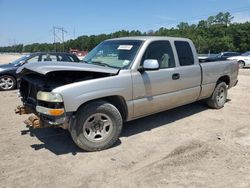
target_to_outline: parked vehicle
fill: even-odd
[[[227,60],[227,58],[235,56],[239,56],[241,54],[237,52],[223,52],[221,53],[220,53],[216,55],[210,57],[204,58],[200,58],[199,61],[202,62],[207,62],[218,61],[222,61]]]
[[[242,68],[246,67],[250,67],[250,52],[247,52],[243,54],[242,55],[228,58],[228,60],[235,60],[239,63],[239,67]]]
[[[74,62],[78,62],[80,61],[74,54],[54,52],[52,53],[40,52],[38,53],[33,53],[25,55],[18,59],[8,64],[0,65],[0,90],[11,90],[16,88],[17,84],[17,76],[16,72],[19,67],[27,63],[31,63],[45,61],[53,61],[57,62],[59,61]]]
[[[123,122],[132,120],[162,111],[197,101],[202,99],[206,99],[208,104],[211,108],[218,109],[222,108],[226,102],[228,89],[237,84],[238,68],[237,62],[233,61],[224,61],[199,64],[195,48],[191,40],[182,38],[160,37],[129,37],[114,39],[104,41],[91,51],[84,59],[84,63],[73,64],[61,63],[56,65],[50,62],[33,64],[28,64],[18,69],[18,73],[22,75],[20,91],[22,99],[24,105],[17,108],[15,113],[22,114],[35,113],[37,118],[29,118],[30,121],[26,123],[34,127],[44,127],[48,126],[57,127],[61,127],[69,130],[74,141],[79,147],[85,150],[90,151],[102,150],[111,147],[117,140],[122,130]]]

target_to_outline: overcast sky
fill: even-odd
[[[0,0],[0,46],[22,43],[26,44],[38,42],[53,42],[53,26],[60,26],[67,30],[66,36],[66,40],[72,38],[82,35],[87,35],[114,32],[121,29],[130,30],[136,30],[147,31],[151,29],[155,30],[161,27],[175,27],[181,21],[197,24],[198,20],[205,19],[211,15],[215,15],[219,12],[229,11],[235,17],[234,21],[241,22],[250,21],[250,0],[161,0],[85,0],[24,0]]]

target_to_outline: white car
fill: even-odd
[[[226,58],[229,60],[237,60],[239,64],[240,69],[241,68],[246,67],[250,67],[250,51],[248,52],[247,52],[239,56],[233,56],[235,57]]]

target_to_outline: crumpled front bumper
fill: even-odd
[[[22,105],[24,106],[19,106],[15,109],[15,113],[20,115],[29,114],[35,114],[30,116],[29,117],[29,118],[24,121],[25,124],[30,127],[36,128],[55,127],[60,127],[66,129],[68,129],[69,124],[69,120],[72,114],[73,113],[64,113],[63,115],[57,116],[53,116],[40,113],[39,113],[29,106],[27,105]]]

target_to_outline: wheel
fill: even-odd
[[[122,129],[123,123],[122,117],[120,113],[116,107],[111,104],[104,101],[97,101],[88,104],[84,106],[80,107],[76,114],[76,122],[70,125],[70,131],[73,141],[82,149],[86,151],[94,151],[103,150],[108,148],[112,146],[118,139]]]
[[[239,68],[244,68],[245,64],[245,63],[246,62],[242,61],[237,62],[239,63]]]
[[[7,75],[2,75],[4,76],[0,76],[0,90],[5,90],[3,91],[11,90],[16,88],[16,79],[14,77]]]
[[[208,106],[214,109],[219,109],[223,107],[224,107],[224,105],[227,99],[227,86],[225,82],[221,82],[217,84],[214,91],[212,95],[207,101]]]

